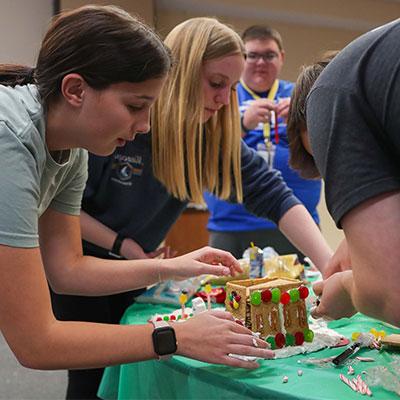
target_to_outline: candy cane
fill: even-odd
[[[341,381],[343,382],[350,387],[353,391],[357,391],[357,388],[355,384],[345,376],[342,374],[339,375]]]

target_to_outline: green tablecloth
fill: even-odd
[[[154,360],[129,364],[107,368],[103,377],[98,394],[103,399],[214,399],[302,399],[306,400],[333,399],[360,399],[361,394],[353,391],[338,378],[340,373],[347,375],[347,367],[320,367],[298,363],[298,360],[327,357],[339,354],[344,348],[323,349],[319,352],[282,359],[259,361],[261,367],[254,371],[209,364],[177,356],[167,361],[158,361]],[[366,332],[373,328],[389,333],[399,333],[373,319],[358,314],[352,318],[330,322],[329,327],[349,338],[354,331]],[[126,310],[122,324],[143,324],[152,314],[169,312],[173,309],[164,305],[153,305],[135,304]],[[359,362],[352,365],[356,374],[376,365],[387,365],[392,359],[394,353],[367,349],[361,349],[357,355],[373,357],[375,362]],[[398,399],[395,394],[379,387],[371,387],[374,399]],[[282,383],[282,378],[286,375],[289,379],[287,383]],[[298,369],[303,370],[303,376],[298,376]]]

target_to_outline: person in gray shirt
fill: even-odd
[[[59,293],[90,295],[105,295],[143,287],[165,279],[183,278],[208,273],[220,275],[234,274],[240,270],[239,263],[227,252],[206,248],[172,259],[124,260],[106,260],[82,255],[79,213],[81,199],[87,175],[86,149],[98,155],[108,155],[138,134],[148,132],[150,108],[159,94],[171,66],[170,52],[153,31],[121,9],[110,6],[87,6],[60,14],[45,34],[35,69],[12,65],[0,65],[0,177],[2,190],[0,197],[0,328],[10,347],[21,364],[27,367],[41,369],[91,368],[155,358],[159,356],[174,353],[206,361],[256,369],[257,363],[227,357],[228,353],[246,354],[268,359],[272,354],[263,340],[257,340],[257,348],[249,330],[235,323],[229,313],[221,312],[207,312],[173,327],[167,325],[163,331],[168,332],[167,343],[151,324],[133,326],[80,322],[58,322],[52,313],[46,277],[53,289]]]
[[[302,159],[303,170],[311,174],[315,173],[315,165],[325,181],[327,206],[338,227],[344,230],[347,240],[341,244],[341,251],[347,254],[347,270],[336,273],[314,287],[315,293],[321,296],[319,304],[313,312],[314,317],[340,318],[344,316],[348,317],[359,311],[365,314],[399,326],[400,322],[399,301],[398,261],[400,257],[399,227],[400,209],[400,143],[399,139],[400,119],[400,49],[399,45],[400,29],[400,20],[396,20],[362,35],[346,47],[318,72],[319,76],[309,93],[303,108],[298,110],[306,119],[305,129],[310,137],[310,151],[314,154],[315,164],[308,158]],[[303,74],[301,82],[305,82],[307,74]]]

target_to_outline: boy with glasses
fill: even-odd
[[[294,85],[290,82],[278,78],[283,67],[285,54],[281,36],[276,30],[266,26],[255,25],[246,29],[242,35],[246,53],[245,67],[240,82],[237,86],[242,127],[242,136],[247,145],[260,153],[273,168],[280,170],[287,184],[304,204],[318,225],[319,218],[316,208],[320,198],[321,180],[304,180],[293,170],[288,165],[289,151],[286,133],[286,119],[290,102],[290,98]],[[281,254],[298,252],[296,248],[283,236],[275,224],[268,220],[258,218],[251,214],[241,204],[231,204],[220,200],[206,193],[205,197],[210,213],[208,227],[210,234],[210,244],[218,248],[229,250],[237,257],[241,257],[250,242],[255,242],[259,247],[272,246]]]

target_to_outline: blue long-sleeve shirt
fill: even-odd
[[[173,224],[186,207],[187,202],[178,200],[168,193],[165,187],[154,177],[152,167],[151,134],[137,136],[133,142],[128,142],[123,148],[117,148],[112,155],[105,157],[89,154],[89,176],[84,194],[82,206],[83,210],[96,219],[115,231],[132,238],[140,244],[146,252],[154,250],[162,241]],[[277,222],[289,208],[300,203],[283,181],[279,172],[270,169],[264,160],[242,141],[241,150],[242,175],[244,202],[249,211],[261,217],[268,218]],[[85,253],[100,256],[106,256],[108,251],[90,243],[84,242]]]

